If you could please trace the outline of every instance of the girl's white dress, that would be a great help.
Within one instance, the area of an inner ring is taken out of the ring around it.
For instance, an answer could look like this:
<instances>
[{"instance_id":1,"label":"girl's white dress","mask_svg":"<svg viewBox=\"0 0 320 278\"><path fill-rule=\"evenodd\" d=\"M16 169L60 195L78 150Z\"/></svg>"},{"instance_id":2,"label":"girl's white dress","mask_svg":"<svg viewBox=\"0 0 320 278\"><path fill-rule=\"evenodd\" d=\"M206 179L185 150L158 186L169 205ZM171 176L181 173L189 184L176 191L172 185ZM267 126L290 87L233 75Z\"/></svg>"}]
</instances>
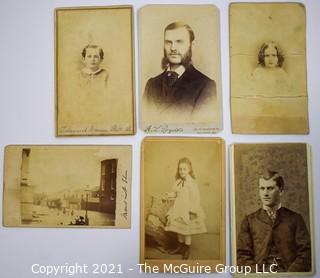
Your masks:
<instances>
[{"instance_id":1,"label":"girl's white dress","mask_svg":"<svg viewBox=\"0 0 320 278\"><path fill-rule=\"evenodd\" d=\"M257 67L251 74L249 78L251 86L249 89L250 93L257 95L261 95L266 97L283 96L290 96L294 95L292 88L289 81L288 75L283 69L278 67L271 69L267 68Z\"/></svg>"},{"instance_id":2,"label":"girl's white dress","mask_svg":"<svg viewBox=\"0 0 320 278\"><path fill-rule=\"evenodd\" d=\"M171 194L175 197L174 203L167 213L167 222L165 230L175 232L184 235L190 235L203 233L207 232L206 226L204 222L205 214L202 209L200 203L200 194L198 189L198 185L192 177L188 175L185 180L179 178L175 183Z\"/></svg>"}]
</instances>

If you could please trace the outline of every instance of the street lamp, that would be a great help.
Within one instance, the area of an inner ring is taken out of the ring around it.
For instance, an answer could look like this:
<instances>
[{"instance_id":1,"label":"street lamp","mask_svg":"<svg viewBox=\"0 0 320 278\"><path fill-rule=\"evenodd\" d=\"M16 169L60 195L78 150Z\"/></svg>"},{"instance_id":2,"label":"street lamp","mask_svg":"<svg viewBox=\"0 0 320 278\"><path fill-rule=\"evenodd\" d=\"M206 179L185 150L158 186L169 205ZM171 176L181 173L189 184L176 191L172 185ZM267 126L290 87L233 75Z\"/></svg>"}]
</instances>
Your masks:
<instances>
[{"instance_id":1,"label":"street lamp","mask_svg":"<svg viewBox=\"0 0 320 278\"><path fill-rule=\"evenodd\" d=\"M85 224L88 225L89 225L88 210L88 199L89 191L88 189L89 185L85 186L88 188L85 190L86 194L86 205L85 220Z\"/></svg>"}]
</instances>

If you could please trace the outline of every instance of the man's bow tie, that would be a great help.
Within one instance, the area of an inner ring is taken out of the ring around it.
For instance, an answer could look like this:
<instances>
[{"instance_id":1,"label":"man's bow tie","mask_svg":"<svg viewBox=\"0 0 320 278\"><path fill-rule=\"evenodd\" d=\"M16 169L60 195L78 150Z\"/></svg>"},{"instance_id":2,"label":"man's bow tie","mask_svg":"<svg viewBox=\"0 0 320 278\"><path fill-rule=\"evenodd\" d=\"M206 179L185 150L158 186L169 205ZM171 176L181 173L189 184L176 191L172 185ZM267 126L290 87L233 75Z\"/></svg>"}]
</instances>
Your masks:
<instances>
[{"instance_id":1,"label":"man's bow tie","mask_svg":"<svg viewBox=\"0 0 320 278\"><path fill-rule=\"evenodd\" d=\"M166 73L166 77L167 85L171 87L172 86L173 86L178 79L178 75L179 76L175 71L169 71Z\"/></svg>"}]
</instances>

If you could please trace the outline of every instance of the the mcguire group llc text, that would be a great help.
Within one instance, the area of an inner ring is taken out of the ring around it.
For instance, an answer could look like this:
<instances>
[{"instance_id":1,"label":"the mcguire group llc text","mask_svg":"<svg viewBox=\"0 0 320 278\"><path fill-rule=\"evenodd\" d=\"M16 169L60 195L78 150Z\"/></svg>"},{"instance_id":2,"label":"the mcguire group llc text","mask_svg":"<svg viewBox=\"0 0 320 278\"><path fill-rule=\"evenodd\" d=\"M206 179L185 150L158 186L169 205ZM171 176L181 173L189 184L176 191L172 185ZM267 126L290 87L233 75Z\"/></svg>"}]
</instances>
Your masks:
<instances>
[{"instance_id":1,"label":"the mcguire group llc text","mask_svg":"<svg viewBox=\"0 0 320 278\"><path fill-rule=\"evenodd\" d=\"M214 272L219 273L243 274L246 275L252 273L262 274L273 273L277 273L276 269L277 265L273 264L266 266L267 265L244 266L227 266L223 264L218 264L214 267L207 265L202 265L198 263L191 265L185 263L181 264L168 264L164 263L162 267L157 266L153 265L149 265L147 262L143 264L137 264L139 267L139 273L162 273L183 274L210 273Z\"/></svg>"}]
</instances>

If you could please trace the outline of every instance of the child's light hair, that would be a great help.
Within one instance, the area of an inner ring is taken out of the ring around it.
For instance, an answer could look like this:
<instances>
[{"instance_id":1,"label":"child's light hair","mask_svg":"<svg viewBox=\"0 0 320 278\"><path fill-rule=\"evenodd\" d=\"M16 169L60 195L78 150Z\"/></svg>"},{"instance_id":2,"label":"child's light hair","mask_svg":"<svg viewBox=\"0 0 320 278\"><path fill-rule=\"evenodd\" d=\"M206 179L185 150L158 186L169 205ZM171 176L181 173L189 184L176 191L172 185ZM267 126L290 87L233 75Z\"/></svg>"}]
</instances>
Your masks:
<instances>
[{"instance_id":1,"label":"child's light hair","mask_svg":"<svg viewBox=\"0 0 320 278\"><path fill-rule=\"evenodd\" d=\"M189 174L194 180L195 178L195 176L193 171L192 164L189 158L185 157L180 159L179 158L177 169L177 171L175 177L177 181L180 177L179 172L179 165L183 163L187 164L189 166L189 170L190 170Z\"/></svg>"}]
</instances>

